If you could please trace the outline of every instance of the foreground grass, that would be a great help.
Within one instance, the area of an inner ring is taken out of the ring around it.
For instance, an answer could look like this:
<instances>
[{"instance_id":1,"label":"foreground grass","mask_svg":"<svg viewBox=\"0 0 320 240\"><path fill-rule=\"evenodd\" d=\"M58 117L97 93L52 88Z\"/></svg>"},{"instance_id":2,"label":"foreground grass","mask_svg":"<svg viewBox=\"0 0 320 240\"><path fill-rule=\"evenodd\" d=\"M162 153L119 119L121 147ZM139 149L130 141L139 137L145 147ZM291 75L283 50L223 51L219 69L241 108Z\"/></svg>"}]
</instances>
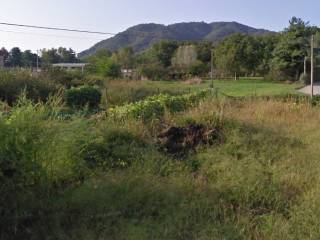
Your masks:
<instances>
[{"instance_id":1,"label":"foreground grass","mask_svg":"<svg viewBox=\"0 0 320 240\"><path fill-rule=\"evenodd\" d=\"M2 191L1 201L1 239L216 239L319 239L320 169L318 148L320 133L318 126L320 107L311 107L308 102L297 104L290 101L285 102L272 100L233 100L221 98L206 101L196 108L184 113L173 115L169 114L161 121L153 121L145 124L130 119L123 123L115 122L102 116L87 118L77 116L65 122L55 116L56 103L45 106L22 103L14 109L11 117L2 117L0 124L1 133L0 156L2 171L7 165L9 160L19 163L24 171L12 177L0 175ZM222 136L221 141L212 146L203 146L183 157L169 155L159 150L156 138L159 132L167 126L183 126L190 123L197 123L220 129Z\"/></svg>"}]
</instances>

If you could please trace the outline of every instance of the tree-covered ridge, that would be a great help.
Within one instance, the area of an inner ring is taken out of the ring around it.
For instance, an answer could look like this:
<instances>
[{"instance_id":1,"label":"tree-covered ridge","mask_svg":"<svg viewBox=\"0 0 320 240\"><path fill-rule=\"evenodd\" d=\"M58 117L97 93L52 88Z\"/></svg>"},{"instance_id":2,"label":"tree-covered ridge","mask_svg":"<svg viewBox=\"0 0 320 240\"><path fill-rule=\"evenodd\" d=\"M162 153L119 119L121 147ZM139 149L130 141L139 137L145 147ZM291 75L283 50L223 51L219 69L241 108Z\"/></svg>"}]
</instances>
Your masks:
<instances>
[{"instance_id":1,"label":"tree-covered ridge","mask_svg":"<svg viewBox=\"0 0 320 240\"><path fill-rule=\"evenodd\" d=\"M79 54L80 57L85 57L93 54L102 49L107 49L111 51L119 50L124 47L131 46L135 51L139 52L148 48L153 44L163 40L193 41L205 40L216 43L233 34L238 33L253 35L259 35L271 32L270 31L254 28L235 22L216 22L212 23L198 22L191 22L189 23L179 23L166 26L158 24L142 24L132 27L121 33L120 33L113 37L100 42L95 45L91 48Z\"/></svg>"}]
</instances>

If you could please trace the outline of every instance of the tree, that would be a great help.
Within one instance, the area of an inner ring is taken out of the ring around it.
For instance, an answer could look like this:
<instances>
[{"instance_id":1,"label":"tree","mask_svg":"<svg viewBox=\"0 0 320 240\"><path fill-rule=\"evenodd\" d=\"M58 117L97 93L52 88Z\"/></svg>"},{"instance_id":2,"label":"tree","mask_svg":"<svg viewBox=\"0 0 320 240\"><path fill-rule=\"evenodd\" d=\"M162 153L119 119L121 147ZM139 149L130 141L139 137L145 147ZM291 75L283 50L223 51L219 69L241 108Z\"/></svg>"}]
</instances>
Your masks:
<instances>
[{"instance_id":1,"label":"tree","mask_svg":"<svg viewBox=\"0 0 320 240\"><path fill-rule=\"evenodd\" d=\"M2 47L0 50L0 56L4 57L4 59L7 59L9 56L9 52L5 49L7 48Z\"/></svg>"},{"instance_id":2,"label":"tree","mask_svg":"<svg viewBox=\"0 0 320 240\"><path fill-rule=\"evenodd\" d=\"M37 58L37 54L32 53L30 50L27 50L22 53L22 66L27 67L34 67L36 66Z\"/></svg>"},{"instance_id":3,"label":"tree","mask_svg":"<svg viewBox=\"0 0 320 240\"><path fill-rule=\"evenodd\" d=\"M279 41L279 34L266 34L268 35L259 36L255 37L259 45L258 53L259 59L259 63L257 67L256 71L260 76L264 76L269 73L271 69L271 65L273 58L273 53L275 48Z\"/></svg>"},{"instance_id":4,"label":"tree","mask_svg":"<svg viewBox=\"0 0 320 240\"><path fill-rule=\"evenodd\" d=\"M175 52L179 46L179 45L177 42L173 41L162 41L158 43L154 45L153 44L152 51L155 55L159 61L164 67L168 67L171 66L171 60L173 57Z\"/></svg>"},{"instance_id":5,"label":"tree","mask_svg":"<svg viewBox=\"0 0 320 240\"><path fill-rule=\"evenodd\" d=\"M259 50L260 47L258 41L253 37L240 34L236 34L229 37L222 41L215 49L215 64L218 69L230 74L238 73L239 74L254 74L260 61Z\"/></svg>"},{"instance_id":6,"label":"tree","mask_svg":"<svg viewBox=\"0 0 320 240\"><path fill-rule=\"evenodd\" d=\"M58 61L65 63L76 63L80 61L77 58L75 51L70 48L68 49L61 47L59 47L57 51L58 55L60 56L60 60Z\"/></svg>"},{"instance_id":7,"label":"tree","mask_svg":"<svg viewBox=\"0 0 320 240\"><path fill-rule=\"evenodd\" d=\"M110 57L110 55L105 52L103 55L101 52L97 54L88 58L87 61L90 63L86 70L91 73L97 74L101 76L113 78L117 78L121 76L121 66Z\"/></svg>"},{"instance_id":8,"label":"tree","mask_svg":"<svg viewBox=\"0 0 320 240\"><path fill-rule=\"evenodd\" d=\"M196 61L196 62L192 64L189 68L189 74L193 76L204 76L207 72L208 74L209 70L208 65L199 60Z\"/></svg>"},{"instance_id":9,"label":"tree","mask_svg":"<svg viewBox=\"0 0 320 240\"><path fill-rule=\"evenodd\" d=\"M211 51L213 48L213 46L211 42L203 41L205 42L200 42L196 44L196 48L198 59L199 60L204 63L210 63L211 59Z\"/></svg>"},{"instance_id":10,"label":"tree","mask_svg":"<svg viewBox=\"0 0 320 240\"><path fill-rule=\"evenodd\" d=\"M285 78L289 78L292 80L298 80L301 72L303 71L304 59L308 54L310 47L310 38L312 34L317 30L313 27L310 27L308 22L305 22L299 18L293 17L290 21L289 27L284 30L281 35L280 40L275 49L273 53L272 68Z\"/></svg>"},{"instance_id":11,"label":"tree","mask_svg":"<svg viewBox=\"0 0 320 240\"><path fill-rule=\"evenodd\" d=\"M57 49L53 48L51 49L44 49L40 52L42 52L42 56L41 58L43 63L47 65L49 65L61 62L61 58L60 54L59 54Z\"/></svg>"},{"instance_id":12,"label":"tree","mask_svg":"<svg viewBox=\"0 0 320 240\"><path fill-rule=\"evenodd\" d=\"M125 48L124 48L119 51L114 53L113 56L113 60L122 66L122 67L126 69L130 69L134 67L135 62L135 58L133 48L131 47L127 47Z\"/></svg>"},{"instance_id":13,"label":"tree","mask_svg":"<svg viewBox=\"0 0 320 240\"><path fill-rule=\"evenodd\" d=\"M8 65L11 67L21 67L22 65L22 53L20 49L21 48L15 47L14 48L13 47L9 53L8 61Z\"/></svg>"}]
</instances>

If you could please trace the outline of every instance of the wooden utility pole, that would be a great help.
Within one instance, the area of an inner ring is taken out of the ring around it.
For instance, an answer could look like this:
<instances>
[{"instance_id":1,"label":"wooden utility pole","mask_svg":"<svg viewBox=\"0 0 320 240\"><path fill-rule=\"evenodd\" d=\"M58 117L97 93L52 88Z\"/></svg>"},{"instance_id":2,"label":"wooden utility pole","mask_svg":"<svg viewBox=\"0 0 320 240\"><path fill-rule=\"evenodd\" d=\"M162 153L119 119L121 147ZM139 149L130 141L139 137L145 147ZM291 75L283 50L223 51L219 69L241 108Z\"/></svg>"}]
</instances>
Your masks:
<instances>
[{"instance_id":1,"label":"wooden utility pole","mask_svg":"<svg viewBox=\"0 0 320 240\"><path fill-rule=\"evenodd\" d=\"M212 48L211 51L211 88L213 88L213 77L214 79L213 72L213 58L214 52Z\"/></svg>"},{"instance_id":2,"label":"wooden utility pole","mask_svg":"<svg viewBox=\"0 0 320 240\"><path fill-rule=\"evenodd\" d=\"M313 98L314 94L314 35L312 35L311 40L311 98Z\"/></svg>"}]
</instances>

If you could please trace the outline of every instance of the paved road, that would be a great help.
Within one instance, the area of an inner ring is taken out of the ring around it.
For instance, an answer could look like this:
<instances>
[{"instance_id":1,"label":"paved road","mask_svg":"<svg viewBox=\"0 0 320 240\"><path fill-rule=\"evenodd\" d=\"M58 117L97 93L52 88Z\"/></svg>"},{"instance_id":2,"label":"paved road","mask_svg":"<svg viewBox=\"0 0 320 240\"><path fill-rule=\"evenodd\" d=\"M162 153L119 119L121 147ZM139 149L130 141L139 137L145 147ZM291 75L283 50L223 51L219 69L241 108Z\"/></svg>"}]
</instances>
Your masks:
<instances>
[{"instance_id":1,"label":"paved road","mask_svg":"<svg viewBox=\"0 0 320 240\"><path fill-rule=\"evenodd\" d=\"M309 86L311 85L307 86L299 90L298 91L302 93L307 95L311 95L311 86ZM320 95L320 86L319 84L315 84L317 85L314 85L314 95Z\"/></svg>"}]
</instances>

